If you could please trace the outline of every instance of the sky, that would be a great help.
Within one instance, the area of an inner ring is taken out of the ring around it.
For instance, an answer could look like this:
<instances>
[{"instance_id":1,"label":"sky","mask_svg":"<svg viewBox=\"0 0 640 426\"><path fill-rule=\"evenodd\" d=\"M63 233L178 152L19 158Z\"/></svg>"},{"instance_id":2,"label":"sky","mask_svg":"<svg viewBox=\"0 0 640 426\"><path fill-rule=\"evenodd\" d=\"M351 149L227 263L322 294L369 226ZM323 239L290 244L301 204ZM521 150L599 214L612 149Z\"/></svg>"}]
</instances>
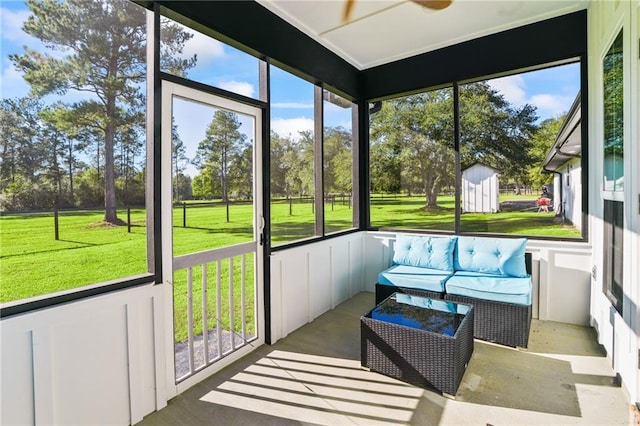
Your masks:
<instances>
[{"instance_id":1,"label":"sky","mask_svg":"<svg viewBox=\"0 0 640 426\"><path fill-rule=\"evenodd\" d=\"M195 35L187 42L184 52L185 58L197 54L197 66L188 72L188 78L257 99L258 87L258 60L251 56L207 36L187 29ZM508 101L517 106L528 103L536 106L540 120L561 115L569 109L579 90L579 64L574 64L490 80L490 84L501 92ZM271 129L277 133L297 139L301 130L313 130L313 107L314 85L277 68L271 67ZM23 1L13 0L0 0L1 68L0 93L3 99L24 96L29 93L29 86L7 58L10 53L22 53L24 44L38 51L47 51L41 42L25 33L21 28L29 13ZM198 142L202 139L208 123L202 116L202 108L189 109L188 105L182 105L178 126L182 138L188 146L187 156L192 158ZM351 111L325 102L325 125L351 127ZM86 95L71 92L64 97L64 101L76 101ZM240 131L250 132L250 126L246 123ZM65 52L57 52L58 56Z\"/></svg>"}]
</instances>

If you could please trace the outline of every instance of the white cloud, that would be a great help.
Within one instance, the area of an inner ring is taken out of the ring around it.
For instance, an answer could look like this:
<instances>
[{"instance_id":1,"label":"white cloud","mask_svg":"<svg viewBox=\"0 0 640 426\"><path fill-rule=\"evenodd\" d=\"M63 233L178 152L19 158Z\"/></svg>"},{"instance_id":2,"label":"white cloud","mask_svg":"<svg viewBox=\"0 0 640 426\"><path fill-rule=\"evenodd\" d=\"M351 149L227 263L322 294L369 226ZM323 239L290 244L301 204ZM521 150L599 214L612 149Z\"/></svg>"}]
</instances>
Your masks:
<instances>
[{"instance_id":1,"label":"white cloud","mask_svg":"<svg viewBox=\"0 0 640 426\"><path fill-rule=\"evenodd\" d=\"M250 83L246 82L232 81L221 81L216 85L219 87L226 90L249 97L253 97L255 90L254 86Z\"/></svg>"},{"instance_id":2,"label":"white cloud","mask_svg":"<svg viewBox=\"0 0 640 426\"><path fill-rule=\"evenodd\" d=\"M289 102L277 102L271 104L272 109L273 108L277 108L298 109L313 109L315 104L311 103Z\"/></svg>"},{"instance_id":3,"label":"white cloud","mask_svg":"<svg viewBox=\"0 0 640 426\"><path fill-rule=\"evenodd\" d=\"M529 103L536 106L538 110L538 114L542 116L549 116L556 117L568 111L573 101L573 98L569 96L565 96L548 94L540 94L536 95L533 95L529 101Z\"/></svg>"},{"instance_id":4,"label":"white cloud","mask_svg":"<svg viewBox=\"0 0 640 426\"><path fill-rule=\"evenodd\" d=\"M523 106L526 102L525 82L522 76L518 75L509 76L495 79L489 81L489 85L500 92L508 102L517 106Z\"/></svg>"},{"instance_id":5,"label":"white cloud","mask_svg":"<svg viewBox=\"0 0 640 426\"><path fill-rule=\"evenodd\" d=\"M35 39L35 38L29 35L22 30L22 26L29 16L31 14L27 9L15 11L2 7L0 10L0 21L2 29L2 38L13 43L16 43L20 45L32 45Z\"/></svg>"},{"instance_id":6,"label":"white cloud","mask_svg":"<svg viewBox=\"0 0 640 426\"><path fill-rule=\"evenodd\" d=\"M557 117L563 113L568 111L574 98L570 96L556 94L544 93L531 94L524 79L521 75L513 75L489 81L490 86L499 91L509 103L517 107L527 104L534 105L537 109L537 115L542 118L551 117Z\"/></svg>"},{"instance_id":7,"label":"white cloud","mask_svg":"<svg viewBox=\"0 0 640 426\"><path fill-rule=\"evenodd\" d=\"M25 96L29 93L30 87L23 79L23 74L15 69L12 64L8 64L7 68L3 70L1 75L0 90L2 98L13 98Z\"/></svg>"},{"instance_id":8,"label":"white cloud","mask_svg":"<svg viewBox=\"0 0 640 426\"><path fill-rule=\"evenodd\" d=\"M286 137L288 136L295 140L299 140L300 136L299 131L314 130L314 122L311 118L300 117L298 118L285 119L283 118L276 118L271 120L271 130L281 136Z\"/></svg>"},{"instance_id":9,"label":"white cloud","mask_svg":"<svg viewBox=\"0 0 640 426\"><path fill-rule=\"evenodd\" d=\"M353 124L353 122L351 121L344 121L340 122L336 125L342 127L347 130L352 130Z\"/></svg>"},{"instance_id":10,"label":"white cloud","mask_svg":"<svg viewBox=\"0 0 640 426\"><path fill-rule=\"evenodd\" d=\"M225 55L223 43L220 42L203 34L184 27L185 31L193 34L193 37L188 41L186 43L183 50L183 57L192 57L195 53L197 56L197 64L201 66L206 65L214 59Z\"/></svg>"},{"instance_id":11,"label":"white cloud","mask_svg":"<svg viewBox=\"0 0 640 426\"><path fill-rule=\"evenodd\" d=\"M6 58L9 54L16 53L20 54L23 53L23 46L27 46L31 49L40 52L45 52L56 58L62 58L68 53L67 49L58 48L54 50L47 48L41 40L26 33L22 28L25 22L32 13L27 9L13 10L2 7L0 9L0 23L2 43L3 50L8 49L4 54Z\"/></svg>"}]
</instances>

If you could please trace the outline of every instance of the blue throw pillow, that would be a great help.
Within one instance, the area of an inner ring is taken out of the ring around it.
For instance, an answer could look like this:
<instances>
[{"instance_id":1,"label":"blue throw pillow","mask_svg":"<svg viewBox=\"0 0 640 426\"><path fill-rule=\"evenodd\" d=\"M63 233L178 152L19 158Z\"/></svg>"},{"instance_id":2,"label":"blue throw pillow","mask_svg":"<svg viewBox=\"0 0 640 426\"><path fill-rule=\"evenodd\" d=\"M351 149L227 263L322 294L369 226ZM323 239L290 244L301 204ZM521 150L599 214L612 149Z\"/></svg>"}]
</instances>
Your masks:
<instances>
[{"instance_id":1,"label":"blue throw pillow","mask_svg":"<svg viewBox=\"0 0 640 426\"><path fill-rule=\"evenodd\" d=\"M397 235L394 255L393 260L395 264L420 267L448 271L453 271L453 254L456 237L423 237L403 235Z\"/></svg>"},{"instance_id":2,"label":"blue throw pillow","mask_svg":"<svg viewBox=\"0 0 640 426\"><path fill-rule=\"evenodd\" d=\"M515 277L527 277L525 261L525 254L527 239L523 238L514 239L498 238L474 237L458 237L454 258L454 266L456 270L486 273L498 275L503 275Z\"/></svg>"}]
</instances>

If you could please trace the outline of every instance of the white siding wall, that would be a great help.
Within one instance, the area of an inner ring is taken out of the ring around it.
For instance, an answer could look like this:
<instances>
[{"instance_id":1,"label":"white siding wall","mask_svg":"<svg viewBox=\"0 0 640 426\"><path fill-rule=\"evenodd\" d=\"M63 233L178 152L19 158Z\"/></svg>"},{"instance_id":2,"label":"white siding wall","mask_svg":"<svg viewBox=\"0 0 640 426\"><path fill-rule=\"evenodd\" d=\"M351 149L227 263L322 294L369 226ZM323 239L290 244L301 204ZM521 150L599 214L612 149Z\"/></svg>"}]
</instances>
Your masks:
<instances>
[{"instance_id":1,"label":"white siding wall","mask_svg":"<svg viewBox=\"0 0 640 426\"><path fill-rule=\"evenodd\" d=\"M594 241L603 242L603 196L624 202L625 217L623 275L624 306L623 315L618 314L603 293L603 244L594 245L594 272L591 282L591 320L598 333L600 343L604 345L613 368L621 375L624 388L629 392L631 401L640 401L640 371L638 367L640 316L638 306L640 302L640 225L638 199L640 192L640 146L638 142L640 135L639 63L638 40L640 36L640 0L632 0L615 2L600 0L590 2L588 17L589 75L589 186L590 238ZM624 191L617 194L605 194L603 186L604 165L603 148L603 127L602 58L621 28L623 28L624 83Z\"/></svg>"},{"instance_id":2,"label":"white siding wall","mask_svg":"<svg viewBox=\"0 0 640 426\"><path fill-rule=\"evenodd\" d=\"M271 293L272 343L280 339L363 290L363 257L364 253L363 238L364 233L355 233L323 241L276 252L271 255L270 265L271 269Z\"/></svg>"},{"instance_id":3,"label":"white siding wall","mask_svg":"<svg viewBox=\"0 0 640 426\"><path fill-rule=\"evenodd\" d=\"M582 197L581 170L580 159L573 159L565 164L558 170L562 175L562 179L554 173L554 209L558 209L557 203L560 203L562 192L562 201L566 219L570 221L578 229L582 230Z\"/></svg>"},{"instance_id":4,"label":"white siding wall","mask_svg":"<svg viewBox=\"0 0 640 426\"><path fill-rule=\"evenodd\" d=\"M1 378L0 423L4 425L53 424L95 425L100 424L120 425L134 423L163 404L156 405L156 343L154 338L155 318L162 315L161 291L159 287L145 286L1 320Z\"/></svg>"}]
</instances>

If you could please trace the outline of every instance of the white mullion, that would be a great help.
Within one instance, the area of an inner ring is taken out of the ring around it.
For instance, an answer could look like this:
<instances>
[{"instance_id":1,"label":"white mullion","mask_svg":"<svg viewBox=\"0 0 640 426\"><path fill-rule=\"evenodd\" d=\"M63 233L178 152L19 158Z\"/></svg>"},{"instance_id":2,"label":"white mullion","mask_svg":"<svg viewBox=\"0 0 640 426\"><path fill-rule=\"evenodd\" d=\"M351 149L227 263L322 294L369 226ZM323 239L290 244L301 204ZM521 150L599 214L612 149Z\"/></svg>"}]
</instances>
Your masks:
<instances>
[{"instance_id":1,"label":"white mullion","mask_svg":"<svg viewBox=\"0 0 640 426\"><path fill-rule=\"evenodd\" d=\"M241 307L242 327L242 331L243 345L247 341L246 324L246 254L242 254L241 277Z\"/></svg>"},{"instance_id":2,"label":"white mullion","mask_svg":"<svg viewBox=\"0 0 640 426\"><path fill-rule=\"evenodd\" d=\"M207 307L208 301L208 285L207 264L203 264L202 267L202 319L203 337L204 359L204 364L205 366L209 364L209 356L208 329L208 311Z\"/></svg>"},{"instance_id":3,"label":"white mullion","mask_svg":"<svg viewBox=\"0 0 640 426\"><path fill-rule=\"evenodd\" d=\"M217 340L218 354L218 358L222 358L222 332L221 309L221 261L219 260L217 261L216 282L216 326Z\"/></svg>"},{"instance_id":4,"label":"white mullion","mask_svg":"<svg viewBox=\"0 0 640 426\"><path fill-rule=\"evenodd\" d=\"M229 292L228 290L229 297L229 330L231 347L231 351L235 350L234 325L234 311L233 290L234 280L233 261L233 257L229 257Z\"/></svg>"},{"instance_id":5,"label":"white mullion","mask_svg":"<svg viewBox=\"0 0 640 426\"><path fill-rule=\"evenodd\" d=\"M187 314L188 340L189 362L189 370L192 375L195 370L194 350L193 321L193 276L192 269L190 266L187 270Z\"/></svg>"}]
</instances>

